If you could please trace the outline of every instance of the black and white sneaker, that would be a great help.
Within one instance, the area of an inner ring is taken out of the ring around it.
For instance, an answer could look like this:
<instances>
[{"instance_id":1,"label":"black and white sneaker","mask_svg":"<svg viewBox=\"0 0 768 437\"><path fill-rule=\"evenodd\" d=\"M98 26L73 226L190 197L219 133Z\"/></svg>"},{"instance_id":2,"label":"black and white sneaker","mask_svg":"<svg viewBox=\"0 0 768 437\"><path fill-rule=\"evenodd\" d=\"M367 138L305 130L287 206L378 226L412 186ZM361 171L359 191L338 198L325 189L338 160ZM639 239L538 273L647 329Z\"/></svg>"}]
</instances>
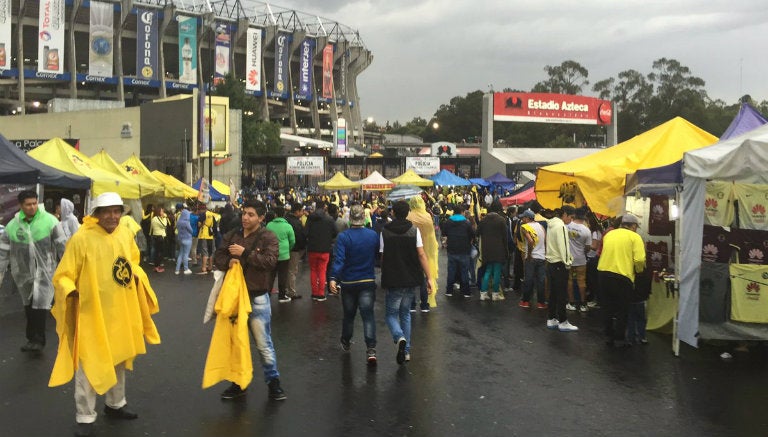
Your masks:
<instances>
[{"instance_id":1,"label":"black and white sneaker","mask_svg":"<svg viewBox=\"0 0 768 437\"><path fill-rule=\"evenodd\" d=\"M281 387L279 379L277 378L271 380L268 384L268 395L270 399L279 401L287 399L287 396L284 391Z\"/></svg>"},{"instance_id":2,"label":"black and white sneaker","mask_svg":"<svg viewBox=\"0 0 768 437\"><path fill-rule=\"evenodd\" d=\"M400 365L404 363L406 354L405 350L406 346L406 340L403 336L398 340L397 345L397 349L396 362Z\"/></svg>"},{"instance_id":3,"label":"black and white sneaker","mask_svg":"<svg viewBox=\"0 0 768 437\"><path fill-rule=\"evenodd\" d=\"M222 392L220 396L222 400L233 400L241 397L246 395L246 390L242 389L238 384L232 383L229 388Z\"/></svg>"}]
</instances>

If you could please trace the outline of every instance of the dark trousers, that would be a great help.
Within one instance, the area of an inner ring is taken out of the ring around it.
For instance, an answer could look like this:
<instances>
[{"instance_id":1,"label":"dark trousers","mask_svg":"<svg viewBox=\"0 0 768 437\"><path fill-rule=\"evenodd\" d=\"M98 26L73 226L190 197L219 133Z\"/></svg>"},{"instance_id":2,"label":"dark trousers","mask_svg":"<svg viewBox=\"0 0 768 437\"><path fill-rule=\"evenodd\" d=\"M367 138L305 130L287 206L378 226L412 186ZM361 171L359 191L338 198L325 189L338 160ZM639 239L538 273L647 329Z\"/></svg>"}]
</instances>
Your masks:
<instances>
[{"instance_id":1,"label":"dark trousers","mask_svg":"<svg viewBox=\"0 0 768 437\"><path fill-rule=\"evenodd\" d=\"M426 280L426 276L421 284L419 293L420 307L422 310L430 308L428 300L428 294ZM411 309L415 311L416 307L417 299L415 299L411 305Z\"/></svg>"},{"instance_id":2,"label":"dark trousers","mask_svg":"<svg viewBox=\"0 0 768 437\"><path fill-rule=\"evenodd\" d=\"M599 261L599 257L587 258L586 288L587 286L587 300L600 303L599 281L597 267Z\"/></svg>"},{"instance_id":3,"label":"dark trousers","mask_svg":"<svg viewBox=\"0 0 768 437\"><path fill-rule=\"evenodd\" d=\"M26 326L26 334L27 340L31 343L35 343L45 345L46 341L45 334L46 319L50 310L44 309L35 309L30 305L25 306L25 311L27 323Z\"/></svg>"},{"instance_id":4,"label":"dark trousers","mask_svg":"<svg viewBox=\"0 0 768 437\"><path fill-rule=\"evenodd\" d=\"M513 257L513 279L511 287L516 291L520 291L524 277L524 262L522 254L515 250Z\"/></svg>"},{"instance_id":5,"label":"dark trousers","mask_svg":"<svg viewBox=\"0 0 768 437\"><path fill-rule=\"evenodd\" d=\"M275 275L277 279L279 296L281 298L286 296L289 272L290 262L290 258L289 260L278 261L276 267L274 275ZM272 282L274 285L274 276Z\"/></svg>"},{"instance_id":6,"label":"dark trousers","mask_svg":"<svg viewBox=\"0 0 768 437\"><path fill-rule=\"evenodd\" d=\"M549 312L548 318L551 319L557 318L560 323L566 322L567 318L566 312L568 271L564 263L547 263L547 275L550 289L548 313Z\"/></svg>"},{"instance_id":7,"label":"dark trousers","mask_svg":"<svg viewBox=\"0 0 768 437\"><path fill-rule=\"evenodd\" d=\"M164 265L163 261L165 252L165 237L161 236L155 236L152 236L152 240L154 251L154 257L153 261L154 261L156 267Z\"/></svg>"},{"instance_id":8,"label":"dark trousers","mask_svg":"<svg viewBox=\"0 0 768 437\"><path fill-rule=\"evenodd\" d=\"M610 272L599 271L599 280L601 293L605 332L608 340L619 341L623 341L625 337L629 307L629 297L633 290L633 285L630 279L622 275Z\"/></svg>"},{"instance_id":9,"label":"dark trousers","mask_svg":"<svg viewBox=\"0 0 768 437\"><path fill-rule=\"evenodd\" d=\"M627 335L627 341L631 343L637 343L646 338L646 327L647 323L646 312L646 301L641 301L639 302L632 302L628 304Z\"/></svg>"},{"instance_id":10,"label":"dark trousers","mask_svg":"<svg viewBox=\"0 0 768 437\"><path fill-rule=\"evenodd\" d=\"M341 297L343 309L343 318L341 339L345 342L349 342L353 335L353 331L356 312L359 309L363 323L363 328L365 343L368 348L376 348L376 325L374 315L374 308L376 285L372 282L370 286L359 288L348 286L342 287L341 293Z\"/></svg>"}]
</instances>

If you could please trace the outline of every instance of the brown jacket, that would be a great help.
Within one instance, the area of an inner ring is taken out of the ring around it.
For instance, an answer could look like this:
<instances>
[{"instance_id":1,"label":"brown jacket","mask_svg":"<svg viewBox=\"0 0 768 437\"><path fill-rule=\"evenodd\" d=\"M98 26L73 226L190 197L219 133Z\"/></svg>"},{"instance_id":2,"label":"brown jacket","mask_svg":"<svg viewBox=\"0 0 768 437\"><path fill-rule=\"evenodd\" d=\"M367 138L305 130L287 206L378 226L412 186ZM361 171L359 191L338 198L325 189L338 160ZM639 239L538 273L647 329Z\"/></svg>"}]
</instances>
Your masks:
<instances>
[{"instance_id":1,"label":"brown jacket","mask_svg":"<svg viewBox=\"0 0 768 437\"><path fill-rule=\"evenodd\" d=\"M259 296L270 291L273 280L273 273L277 264L279 253L279 243L275 234L267 229L261 228L244 239L242 228L233 230L224 235L221 246L214 253L214 264L219 270L226 271L229 267L229 262L232 258L239 259L243 267L245 279L251 297ZM237 244L246 248L242 256L238 257L230 255L228 248L232 244Z\"/></svg>"}]
</instances>

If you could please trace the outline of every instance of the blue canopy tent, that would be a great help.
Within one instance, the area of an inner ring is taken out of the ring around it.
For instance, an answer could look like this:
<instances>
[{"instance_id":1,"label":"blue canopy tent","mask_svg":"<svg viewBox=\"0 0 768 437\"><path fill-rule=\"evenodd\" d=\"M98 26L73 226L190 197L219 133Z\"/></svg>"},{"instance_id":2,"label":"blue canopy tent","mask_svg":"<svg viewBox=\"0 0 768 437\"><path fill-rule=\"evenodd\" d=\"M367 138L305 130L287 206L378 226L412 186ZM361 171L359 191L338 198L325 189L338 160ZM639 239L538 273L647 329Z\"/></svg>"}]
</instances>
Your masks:
<instances>
[{"instance_id":1,"label":"blue canopy tent","mask_svg":"<svg viewBox=\"0 0 768 437\"><path fill-rule=\"evenodd\" d=\"M490 184L495 187L500 187L505 190L514 190L516 185L515 181L508 178L504 175L498 172L485 179Z\"/></svg>"},{"instance_id":2,"label":"blue canopy tent","mask_svg":"<svg viewBox=\"0 0 768 437\"><path fill-rule=\"evenodd\" d=\"M485 179L479 178L470 178L469 180L472 184L484 187L490 187L492 183L487 182Z\"/></svg>"},{"instance_id":3,"label":"blue canopy tent","mask_svg":"<svg viewBox=\"0 0 768 437\"><path fill-rule=\"evenodd\" d=\"M7 140L4 136L0 135L0 149L3 157L0 161L0 183L19 184L40 184L66 188L88 190L91 186L91 179L62 171L49 166L31 157Z\"/></svg>"},{"instance_id":4,"label":"blue canopy tent","mask_svg":"<svg viewBox=\"0 0 768 437\"><path fill-rule=\"evenodd\" d=\"M228 200L228 196L225 195L216 190L213 185L209 185L210 192L210 196L212 201L224 201ZM202 178L197 181L191 186L199 191L202 179Z\"/></svg>"},{"instance_id":5,"label":"blue canopy tent","mask_svg":"<svg viewBox=\"0 0 768 437\"><path fill-rule=\"evenodd\" d=\"M442 169L440 172L430 178L436 185L445 186L469 186L473 184L469 181L460 177L445 169Z\"/></svg>"},{"instance_id":6,"label":"blue canopy tent","mask_svg":"<svg viewBox=\"0 0 768 437\"><path fill-rule=\"evenodd\" d=\"M644 197L652 194L669 195L674 195L677 187L682 185L682 160L668 165L652 168L639 170L626 176L625 195L633 195L638 193ZM721 137L721 141L741 135L765 124L768 120L753 107L747 103L742 103L739 112Z\"/></svg>"}]
</instances>

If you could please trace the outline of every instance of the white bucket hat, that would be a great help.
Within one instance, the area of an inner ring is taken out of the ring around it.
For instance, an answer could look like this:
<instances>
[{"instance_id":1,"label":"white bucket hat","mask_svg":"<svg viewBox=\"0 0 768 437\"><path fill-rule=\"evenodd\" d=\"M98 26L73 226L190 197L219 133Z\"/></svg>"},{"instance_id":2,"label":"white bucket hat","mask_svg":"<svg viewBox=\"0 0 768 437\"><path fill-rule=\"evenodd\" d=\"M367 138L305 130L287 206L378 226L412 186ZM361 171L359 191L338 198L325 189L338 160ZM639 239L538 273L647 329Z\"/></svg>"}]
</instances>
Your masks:
<instances>
[{"instance_id":1,"label":"white bucket hat","mask_svg":"<svg viewBox=\"0 0 768 437\"><path fill-rule=\"evenodd\" d=\"M96 197L93 201L91 207L90 214L92 214L97 208L101 207L114 206L124 206L123 200L118 193L112 192L105 192Z\"/></svg>"}]
</instances>

